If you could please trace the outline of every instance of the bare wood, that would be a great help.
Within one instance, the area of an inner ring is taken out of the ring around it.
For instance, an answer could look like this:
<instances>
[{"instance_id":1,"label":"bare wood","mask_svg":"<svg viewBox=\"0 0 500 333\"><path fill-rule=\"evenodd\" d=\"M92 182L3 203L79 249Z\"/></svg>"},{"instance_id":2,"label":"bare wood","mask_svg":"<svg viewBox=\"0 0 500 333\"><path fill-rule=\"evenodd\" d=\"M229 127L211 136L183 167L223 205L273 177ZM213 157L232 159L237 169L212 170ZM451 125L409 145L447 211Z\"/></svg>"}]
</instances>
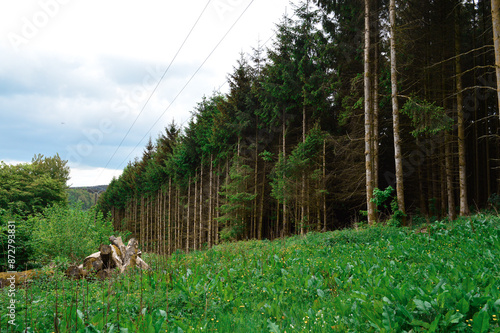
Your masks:
<instances>
[{"instance_id":1,"label":"bare wood","mask_svg":"<svg viewBox=\"0 0 500 333\"><path fill-rule=\"evenodd\" d=\"M196 250L198 249L198 244L197 231L197 213L198 205L197 207L198 195L198 176L196 171L194 185L195 190L194 195L194 202L193 231L193 249Z\"/></svg>"},{"instance_id":2,"label":"bare wood","mask_svg":"<svg viewBox=\"0 0 500 333\"><path fill-rule=\"evenodd\" d=\"M118 267L116 268L121 269L122 265L123 265L121 257L118 255L116 246L112 246L111 264L109 268L113 268Z\"/></svg>"},{"instance_id":3,"label":"bare wood","mask_svg":"<svg viewBox=\"0 0 500 333\"><path fill-rule=\"evenodd\" d=\"M83 264L84 269L91 271L91 270L98 271L102 269L103 269L104 263L102 259L101 260L101 255L100 251L90 255L85 258Z\"/></svg>"},{"instance_id":4,"label":"bare wood","mask_svg":"<svg viewBox=\"0 0 500 333\"><path fill-rule=\"evenodd\" d=\"M106 268L107 268L111 265L109 265L111 259L112 251L112 246L108 244L102 244L100 247L99 252L100 250L100 257L105 267Z\"/></svg>"},{"instance_id":5,"label":"bare wood","mask_svg":"<svg viewBox=\"0 0 500 333\"><path fill-rule=\"evenodd\" d=\"M105 270L100 270L100 271L96 273L96 277L101 280L104 280L110 277L111 277L113 271L110 269L103 269Z\"/></svg>"},{"instance_id":6,"label":"bare wood","mask_svg":"<svg viewBox=\"0 0 500 333\"><path fill-rule=\"evenodd\" d=\"M401 146L400 125L398 97L397 76L397 59L395 35L396 19L396 0L390 0L390 37L391 71L392 102L393 120L394 151L396 178L396 189L398 208L405 215L404 179L403 178L403 166ZM403 225L406 225L406 219L403 214Z\"/></svg>"},{"instance_id":7,"label":"bare wood","mask_svg":"<svg viewBox=\"0 0 500 333\"><path fill-rule=\"evenodd\" d=\"M458 134L459 166L459 178L460 200L460 215L463 216L469 215L468 201L467 196L467 185L466 162L466 154L465 131L464 124L465 122L463 108L463 96L462 92L463 86L462 81L461 60L459 56L455 60L455 69L457 77L456 79L457 101L457 116ZM456 54L459 54L461 46L460 39L459 11L460 6L455 7L455 48Z\"/></svg>"},{"instance_id":8,"label":"bare wood","mask_svg":"<svg viewBox=\"0 0 500 333\"><path fill-rule=\"evenodd\" d=\"M282 129L282 147L283 162L287 161L286 160L286 109L284 106L283 110ZM288 233L287 216L287 204L286 195L284 195L282 207L283 207L283 223L282 236L283 236ZM284 183L283 188L283 193L286 193L285 189L286 177L287 176L283 175L284 180L283 183Z\"/></svg>"},{"instance_id":9,"label":"bare wood","mask_svg":"<svg viewBox=\"0 0 500 333\"><path fill-rule=\"evenodd\" d=\"M131 266L135 266L135 260L137 256L137 248L138 244L136 238L131 238L122 256L123 267Z\"/></svg>"},{"instance_id":10,"label":"bare wood","mask_svg":"<svg viewBox=\"0 0 500 333\"><path fill-rule=\"evenodd\" d=\"M189 251L189 249L190 241L189 243L190 233L190 218L191 198L191 177L190 175L188 182L188 197L187 210L186 227L187 231L186 232L186 253L190 252Z\"/></svg>"},{"instance_id":11,"label":"bare wood","mask_svg":"<svg viewBox=\"0 0 500 333\"><path fill-rule=\"evenodd\" d=\"M492 25L493 29L493 37L495 53L495 62L497 82L497 95L499 106L500 108L500 0L491 0ZM499 115L500 118L500 112Z\"/></svg>"},{"instance_id":12,"label":"bare wood","mask_svg":"<svg viewBox=\"0 0 500 333\"><path fill-rule=\"evenodd\" d=\"M373 160L372 165L373 169L372 173L373 179L373 187L378 189L379 185L378 173L379 167L379 143L380 139L379 130L379 116L380 112L379 101L379 64L380 54L379 45L380 41L378 15L378 1L376 0L375 3L374 19L375 21L372 25L375 31L371 31L371 33L374 37L374 47L372 82L372 94L371 92L372 100L372 143L371 141L372 148ZM378 222L378 214L375 215Z\"/></svg>"},{"instance_id":13,"label":"bare wood","mask_svg":"<svg viewBox=\"0 0 500 333\"><path fill-rule=\"evenodd\" d=\"M168 232L168 255L172 254L173 250L172 245L173 240L172 233L172 213L171 202L172 190L171 192L172 182L170 177L169 179L169 185L168 190L169 194L168 195L168 228L167 226Z\"/></svg>"},{"instance_id":14,"label":"bare wood","mask_svg":"<svg viewBox=\"0 0 500 333\"><path fill-rule=\"evenodd\" d=\"M121 258L124 252L125 254L126 248L121 238L122 237L118 237L110 236L109 239L112 244L118 247L118 248L120 252L117 252Z\"/></svg>"},{"instance_id":15,"label":"bare wood","mask_svg":"<svg viewBox=\"0 0 500 333\"><path fill-rule=\"evenodd\" d=\"M208 201L209 199L208 208L209 211L208 216L208 248L210 249L212 246L212 242L213 234L212 236L213 231L212 224L212 194L213 188L212 190L213 184L213 156L211 153L210 158L210 164L209 185L209 196Z\"/></svg>"},{"instance_id":16,"label":"bare wood","mask_svg":"<svg viewBox=\"0 0 500 333\"><path fill-rule=\"evenodd\" d=\"M150 266L141 258L140 257L136 257L136 266L144 270L151 270Z\"/></svg>"},{"instance_id":17,"label":"bare wood","mask_svg":"<svg viewBox=\"0 0 500 333\"><path fill-rule=\"evenodd\" d=\"M54 271L31 270L19 272L10 273L6 272L0 272L0 288L2 288L12 285L10 284L19 285L24 284L33 280L46 276L50 276L54 274Z\"/></svg>"},{"instance_id":18,"label":"bare wood","mask_svg":"<svg viewBox=\"0 0 500 333\"><path fill-rule=\"evenodd\" d=\"M83 265L78 266L72 265L74 266L70 266L66 271L66 276L72 279L80 279L85 277L86 275L87 277L87 272L83 269Z\"/></svg>"},{"instance_id":19,"label":"bare wood","mask_svg":"<svg viewBox=\"0 0 500 333\"><path fill-rule=\"evenodd\" d=\"M364 58L364 95L365 99L364 103L365 113L365 158L366 180L366 189L368 220L369 225L374 224L376 220L374 203L371 200L373 196L373 178L372 133L372 98L371 94L372 90L371 79L371 58L370 54L371 44L370 39L371 35L370 30L370 0L365 0L365 35Z\"/></svg>"},{"instance_id":20,"label":"bare wood","mask_svg":"<svg viewBox=\"0 0 500 333\"><path fill-rule=\"evenodd\" d=\"M203 248L202 247L203 241L202 235L203 236L203 185L203 161L201 161L200 168L201 168L200 173L200 181L199 202L199 249Z\"/></svg>"}]
</instances>

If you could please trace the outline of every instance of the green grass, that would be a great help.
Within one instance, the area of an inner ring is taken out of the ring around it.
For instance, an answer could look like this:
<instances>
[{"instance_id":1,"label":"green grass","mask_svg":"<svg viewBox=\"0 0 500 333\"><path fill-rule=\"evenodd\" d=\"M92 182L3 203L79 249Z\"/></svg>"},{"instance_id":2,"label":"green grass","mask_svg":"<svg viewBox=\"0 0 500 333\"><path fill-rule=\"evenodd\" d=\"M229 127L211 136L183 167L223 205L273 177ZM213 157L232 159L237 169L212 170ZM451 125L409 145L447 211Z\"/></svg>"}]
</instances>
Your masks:
<instances>
[{"instance_id":1,"label":"green grass","mask_svg":"<svg viewBox=\"0 0 500 333\"><path fill-rule=\"evenodd\" d=\"M155 268L149 273L133 272L120 276L114 281L95 282L83 281L69 281L60 276L33 283L29 288L17 291L16 333L28 326L28 332L55 332L54 317L57 302L57 323L60 332L454 332L500 332L498 321L500 314L500 217L481 215L451 223L436 222L424 233L402 228L375 227L359 231L351 230L311 234L274 241L252 241L220 245L210 250L188 254L176 254L167 260L150 254L143 258ZM8 326L6 312L2 305L0 332L10 332L13 326ZM0 304L8 304L9 299L6 290L0 292Z\"/></svg>"}]
</instances>

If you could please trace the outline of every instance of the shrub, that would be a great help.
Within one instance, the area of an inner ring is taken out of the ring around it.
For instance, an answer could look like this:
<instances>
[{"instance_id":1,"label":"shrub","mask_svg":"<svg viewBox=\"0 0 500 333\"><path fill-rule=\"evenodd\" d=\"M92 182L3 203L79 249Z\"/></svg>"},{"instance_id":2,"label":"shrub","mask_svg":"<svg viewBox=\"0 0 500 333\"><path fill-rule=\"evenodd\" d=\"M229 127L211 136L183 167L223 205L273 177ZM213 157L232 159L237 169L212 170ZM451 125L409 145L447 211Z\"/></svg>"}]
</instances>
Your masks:
<instances>
[{"instance_id":1,"label":"shrub","mask_svg":"<svg viewBox=\"0 0 500 333\"><path fill-rule=\"evenodd\" d=\"M13 271L17 269L21 270L33 268L28 262L33 258L33 250L31 243L32 226L26 221L9 213L5 209L0 209L0 271ZM15 269L8 266L9 254L13 256L16 259L12 259L15 266ZM13 221L12 227L9 228L9 221ZM9 245L9 235L13 235L16 238L10 237L11 241ZM10 229L12 233L8 233Z\"/></svg>"},{"instance_id":2,"label":"shrub","mask_svg":"<svg viewBox=\"0 0 500 333\"><path fill-rule=\"evenodd\" d=\"M67 258L71 261L79 261L88 255L97 251L100 244L108 242L109 236L113 234L113 229L111 221L103 216L103 214L95 209L84 211L81 207L71 208L56 205L46 209L41 213L30 218L29 221L33 226L33 245L37 258L43 262L47 262L57 257L62 258Z\"/></svg>"}]
</instances>

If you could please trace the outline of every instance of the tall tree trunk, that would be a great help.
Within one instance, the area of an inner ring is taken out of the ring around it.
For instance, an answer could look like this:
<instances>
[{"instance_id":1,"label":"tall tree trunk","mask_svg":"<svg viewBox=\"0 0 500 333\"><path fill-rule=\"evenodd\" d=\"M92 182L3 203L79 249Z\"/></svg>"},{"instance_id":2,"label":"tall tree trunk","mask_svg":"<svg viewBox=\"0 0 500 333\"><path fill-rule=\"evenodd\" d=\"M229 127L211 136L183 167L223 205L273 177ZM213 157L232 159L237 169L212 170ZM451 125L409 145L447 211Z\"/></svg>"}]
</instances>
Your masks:
<instances>
[{"instance_id":1,"label":"tall tree trunk","mask_svg":"<svg viewBox=\"0 0 500 333\"><path fill-rule=\"evenodd\" d=\"M190 241L189 243L190 235L190 216L191 196L191 177L189 177L188 182L188 197L187 208L186 227L186 253L190 252L189 251L189 249Z\"/></svg>"},{"instance_id":2,"label":"tall tree trunk","mask_svg":"<svg viewBox=\"0 0 500 333\"><path fill-rule=\"evenodd\" d=\"M172 225L172 206L171 202L172 194L172 182L171 178L169 178L168 199L168 254L171 255L173 251L173 244Z\"/></svg>"},{"instance_id":3,"label":"tall tree trunk","mask_svg":"<svg viewBox=\"0 0 500 333\"><path fill-rule=\"evenodd\" d=\"M138 205L138 201L136 196L134 196L134 222L135 226L134 227L135 231L135 235L133 236L137 239L141 239L139 238L140 230L140 225L138 219L138 208L137 210Z\"/></svg>"},{"instance_id":4,"label":"tall tree trunk","mask_svg":"<svg viewBox=\"0 0 500 333\"><path fill-rule=\"evenodd\" d=\"M493 37L495 53L495 63L497 83L497 96L499 107L500 109L500 0L491 0L491 8L493 33ZM500 111L499 116L500 118Z\"/></svg>"},{"instance_id":5,"label":"tall tree trunk","mask_svg":"<svg viewBox=\"0 0 500 333\"><path fill-rule=\"evenodd\" d=\"M214 229L215 235L215 244L218 245L219 243L219 231L220 205L220 163L218 163L217 172L216 199L216 203L215 208L217 211Z\"/></svg>"},{"instance_id":6,"label":"tall tree trunk","mask_svg":"<svg viewBox=\"0 0 500 333\"><path fill-rule=\"evenodd\" d=\"M176 185L176 210L177 214L176 223L176 238L177 240L176 245L176 249L182 249L182 211L181 200L180 185Z\"/></svg>"},{"instance_id":7,"label":"tall tree trunk","mask_svg":"<svg viewBox=\"0 0 500 333\"><path fill-rule=\"evenodd\" d=\"M208 207L209 211L208 222L208 248L210 249L212 246L213 229L212 222L212 201L213 173L213 156L211 153L210 158L210 165L209 186L209 199L208 197L209 202Z\"/></svg>"},{"instance_id":8,"label":"tall tree trunk","mask_svg":"<svg viewBox=\"0 0 500 333\"><path fill-rule=\"evenodd\" d=\"M198 205L197 207L198 199L198 182L197 178L198 176L196 171L195 177L194 188L195 188L194 197L194 204L193 225L193 246L194 250L198 249L197 228L197 216Z\"/></svg>"},{"instance_id":9,"label":"tall tree trunk","mask_svg":"<svg viewBox=\"0 0 500 333\"><path fill-rule=\"evenodd\" d=\"M199 201L199 246L200 250L201 250L203 242L203 162L201 162L200 167L201 168L200 175L200 182Z\"/></svg>"},{"instance_id":10,"label":"tall tree trunk","mask_svg":"<svg viewBox=\"0 0 500 333\"><path fill-rule=\"evenodd\" d=\"M445 138L445 147L446 181L447 185L448 207L448 213L449 219L453 221L456 219L455 206L454 192L453 183L453 175L451 149L450 134L446 131Z\"/></svg>"},{"instance_id":11,"label":"tall tree trunk","mask_svg":"<svg viewBox=\"0 0 500 333\"><path fill-rule=\"evenodd\" d=\"M253 219L254 228L255 228L253 237L259 239L257 235L259 231L258 230L259 226L258 225L258 199L259 201L258 194L259 196L258 189L258 134L258 118L256 115L255 137L255 150L254 173L254 191L253 210L253 214L252 221Z\"/></svg>"},{"instance_id":12,"label":"tall tree trunk","mask_svg":"<svg viewBox=\"0 0 500 333\"><path fill-rule=\"evenodd\" d=\"M466 162L466 153L465 130L463 106L463 96L462 75L460 51L461 47L460 34L459 10L461 5L459 3L455 9L455 56L456 54L455 62L456 80L457 102L458 141L459 167L459 177L460 199L460 215L465 216L469 215L469 212L467 196L467 185Z\"/></svg>"},{"instance_id":13,"label":"tall tree trunk","mask_svg":"<svg viewBox=\"0 0 500 333\"><path fill-rule=\"evenodd\" d=\"M287 202L286 189L285 184L283 187L283 225L282 236L284 236L289 233L288 232L287 213ZM283 108L283 114L282 135L283 136L282 143L283 147L282 149L283 163L287 162L286 161L286 110L287 109ZM283 175L284 180L283 183L284 184L286 183L286 175Z\"/></svg>"},{"instance_id":14,"label":"tall tree trunk","mask_svg":"<svg viewBox=\"0 0 500 333\"><path fill-rule=\"evenodd\" d=\"M265 176L266 170L266 162L264 159L263 166L263 173L261 189L259 211L259 215L258 232L257 237L260 241L262 239L263 227L263 220L264 202L266 175Z\"/></svg>"},{"instance_id":15,"label":"tall tree trunk","mask_svg":"<svg viewBox=\"0 0 500 333\"><path fill-rule=\"evenodd\" d=\"M397 64L396 41L395 33L396 31L396 0L390 0L390 40L391 72L392 102L393 128L394 138L395 167L396 175L396 188L398 208L405 215L404 181L403 166L401 146L400 125L398 97L397 76ZM406 225L406 217L403 215L403 225Z\"/></svg>"},{"instance_id":16,"label":"tall tree trunk","mask_svg":"<svg viewBox=\"0 0 500 333\"><path fill-rule=\"evenodd\" d=\"M301 213L300 232L303 236L305 229L304 225L306 221L305 205L306 181L306 177L305 170L302 170L302 174L301 195ZM302 141L305 145L306 139L306 116L305 95L305 90L304 92L304 103L303 107L302 132Z\"/></svg>"},{"instance_id":17,"label":"tall tree trunk","mask_svg":"<svg viewBox=\"0 0 500 333\"><path fill-rule=\"evenodd\" d=\"M375 0L375 5L376 9L374 12L374 21L372 25L373 28L371 32L373 36L374 43L373 48L373 61L372 84L372 108L373 112L372 127L372 131L373 173L373 188L379 187L378 171L379 169L379 115L380 111L379 102L379 45L380 41L378 15L379 5L378 0Z\"/></svg>"},{"instance_id":18,"label":"tall tree trunk","mask_svg":"<svg viewBox=\"0 0 500 333\"><path fill-rule=\"evenodd\" d=\"M144 213L145 209L144 208L144 196L141 196L141 200L140 219L140 238L141 248L144 249L145 249L144 244L145 246L144 233L144 224L145 226L144 219Z\"/></svg>"},{"instance_id":19,"label":"tall tree trunk","mask_svg":"<svg viewBox=\"0 0 500 333\"><path fill-rule=\"evenodd\" d=\"M167 239L168 230L167 225L167 213L168 215L167 207L167 203L166 199L167 195L165 192L164 194L162 189L163 208L162 221L163 221L162 234L162 241L163 247L162 254L165 255L167 254L167 244L168 246Z\"/></svg>"},{"instance_id":20,"label":"tall tree trunk","mask_svg":"<svg viewBox=\"0 0 500 333\"><path fill-rule=\"evenodd\" d=\"M497 136L496 140L497 146L497 158L500 159L499 153L500 139L500 0L491 0L492 23L493 37L495 53L495 63L497 83L498 114L499 118L499 126L497 129ZM488 176L488 183L489 191L488 196L492 195L491 194L491 182ZM498 176L497 183L497 191L500 191L500 176ZM489 154L489 145L487 148ZM489 167L487 172L490 172ZM496 175L500 174L498 171Z\"/></svg>"},{"instance_id":21,"label":"tall tree trunk","mask_svg":"<svg viewBox=\"0 0 500 333\"><path fill-rule=\"evenodd\" d=\"M157 207L156 226L156 243L157 241L156 248L156 252L157 254L161 254L161 241L160 243L161 237L161 189L159 189L157 195Z\"/></svg>"},{"instance_id":22,"label":"tall tree trunk","mask_svg":"<svg viewBox=\"0 0 500 333\"><path fill-rule=\"evenodd\" d=\"M325 231L326 233L327 227L327 215L326 194L326 138L323 143L323 170L322 187L323 193L322 193L323 213L323 231Z\"/></svg>"},{"instance_id":23,"label":"tall tree trunk","mask_svg":"<svg viewBox=\"0 0 500 333\"><path fill-rule=\"evenodd\" d=\"M364 58L364 74L365 118L365 158L366 180L367 212L368 224L372 225L376 222L375 205L372 201L374 188L373 183L373 172L372 131L373 126L372 122L373 118L372 101L371 95L372 89L371 59L370 54L371 44L370 39L371 35L370 22L370 7L371 0L365 0L365 35Z\"/></svg>"}]
</instances>

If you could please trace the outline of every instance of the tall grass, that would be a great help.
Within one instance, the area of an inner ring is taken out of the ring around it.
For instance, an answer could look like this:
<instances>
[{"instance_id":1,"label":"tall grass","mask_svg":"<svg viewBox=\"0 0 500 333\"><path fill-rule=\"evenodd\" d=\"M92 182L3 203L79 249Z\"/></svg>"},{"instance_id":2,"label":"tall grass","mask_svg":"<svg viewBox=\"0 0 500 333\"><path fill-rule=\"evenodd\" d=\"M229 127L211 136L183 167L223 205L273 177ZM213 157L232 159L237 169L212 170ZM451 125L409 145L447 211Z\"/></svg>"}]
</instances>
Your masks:
<instances>
[{"instance_id":1,"label":"tall grass","mask_svg":"<svg viewBox=\"0 0 500 333\"><path fill-rule=\"evenodd\" d=\"M108 237L113 234L113 227L111 221L103 216L103 214L95 209L83 210L79 207L70 208L56 205L47 208L41 213L30 218L27 224L33 225L32 245L35 250L35 256L40 260L46 262L58 258L65 258L76 262L97 251L100 244L109 242Z\"/></svg>"},{"instance_id":2,"label":"tall grass","mask_svg":"<svg viewBox=\"0 0 500 333\"><path fill-rule=\"evenodd\" d=\"M1 316L0 332L53 332L347 332L500 332L498 321L500 306L500 218L480 215L450 223L436 222L423 233L401 228L377 227L359 231L350 230L311 234L273 241L253 241L225 244L206 251L187 254L178 253L168 258L146 254L143 258L154 267L150 273L132 270L109 281L70 281L60 275L30 284L26 293L18 293L17 327L8 326L6 315ZM9 300L3 291L0 295L1 305Z\"/></svg>"}]
</instances>

